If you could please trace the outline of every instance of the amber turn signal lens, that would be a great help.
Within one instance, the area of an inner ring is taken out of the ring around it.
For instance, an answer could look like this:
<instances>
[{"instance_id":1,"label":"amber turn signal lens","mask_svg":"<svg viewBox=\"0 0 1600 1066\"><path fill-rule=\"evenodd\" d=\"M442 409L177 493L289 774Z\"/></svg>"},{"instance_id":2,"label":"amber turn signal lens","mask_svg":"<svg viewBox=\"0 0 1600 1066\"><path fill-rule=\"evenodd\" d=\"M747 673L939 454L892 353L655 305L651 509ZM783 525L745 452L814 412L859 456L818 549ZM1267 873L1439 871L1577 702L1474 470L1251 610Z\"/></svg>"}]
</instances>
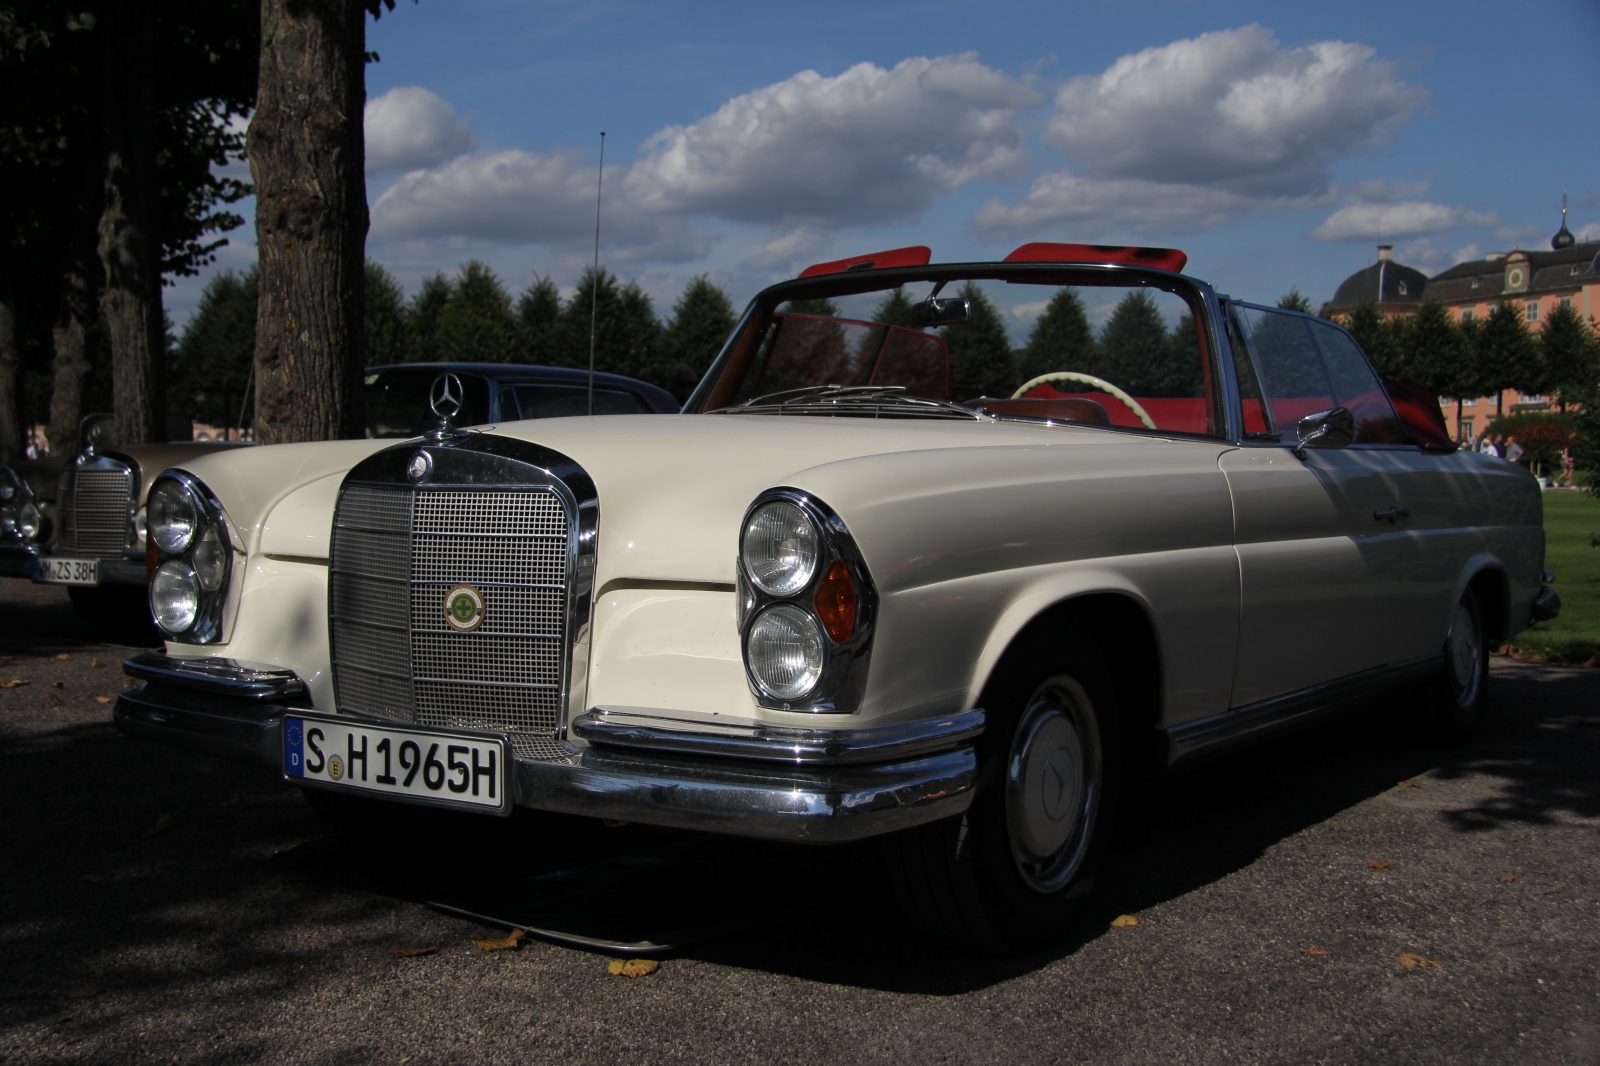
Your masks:
<instances>
[{"instance_id":1,"label":"amber turn signal lens","mask_svg":"<svg viewBox=\"0 0 1600 1066\"><path fill-rule=\"evenodd\" d=\"M841 560L834 560L814 597L813 605L817 616L831 639L836 643L843 643L852 637L855 626L857 606L857 593L846 564Z\"/></svg>"}]
</instances>

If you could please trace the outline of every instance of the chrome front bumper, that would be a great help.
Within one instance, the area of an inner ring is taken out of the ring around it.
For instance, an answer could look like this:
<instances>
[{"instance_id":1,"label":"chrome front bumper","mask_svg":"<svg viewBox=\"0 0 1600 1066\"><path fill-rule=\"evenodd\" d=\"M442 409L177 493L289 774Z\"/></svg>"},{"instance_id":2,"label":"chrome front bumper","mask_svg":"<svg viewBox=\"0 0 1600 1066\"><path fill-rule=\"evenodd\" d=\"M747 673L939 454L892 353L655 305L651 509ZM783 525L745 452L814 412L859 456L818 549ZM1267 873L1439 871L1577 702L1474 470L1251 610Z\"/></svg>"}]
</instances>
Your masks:
<instances>
[{"instance_id":1,"label":"chrome front bumper","mask_svg":"<svg viewBox=\"0 0 1600 1066\"><path fill-rule=\"evenodd\" d=\"M962 813L972 802L979 764L971 742L984 728L981 709L934 720L870 729L785 729L759 725L699 726L631 710L595 710L574 721L573 729L589 746L560 744L551 758L516 758L513 801L519 806L610 819L786 841L837 842L879 835ZM182 660L151 652L129 661L125 669L146 683L117 699L116 726L128 735L238 761L281 768L283 715L309 707L303 683L288 670L218 659Z\"/></svg>"}]
</instances>

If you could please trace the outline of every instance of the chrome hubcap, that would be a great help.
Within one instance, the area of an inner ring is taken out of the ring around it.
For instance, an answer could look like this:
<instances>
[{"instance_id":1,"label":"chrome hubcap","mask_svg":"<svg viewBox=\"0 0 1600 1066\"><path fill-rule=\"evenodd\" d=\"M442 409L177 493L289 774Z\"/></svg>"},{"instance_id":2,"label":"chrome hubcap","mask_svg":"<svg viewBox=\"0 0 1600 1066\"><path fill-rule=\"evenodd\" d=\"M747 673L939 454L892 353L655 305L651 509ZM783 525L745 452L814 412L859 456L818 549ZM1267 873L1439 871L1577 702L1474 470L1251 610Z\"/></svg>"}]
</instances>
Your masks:
<instances>
[{"instance_id":1,"label":"chrome hubcap","mask_svg":"<svg viewBox=\"0 0 1600 1066\"><path fill-rule=\"evenodd\" d=\"M1463 604L1458 604L1455 610L1447 646L1452 685L1458 704L1469 705L1475 701L1481 676L1482 640L1471 611Z\"/></svg>"},{"instance_id":2,"label":"chrome hubcap","mask_svg":"<svg viewBox=\"0 0 1600 1066\"><path fill-rule=\"evenodd\" d=\"M1007 824L1013 855L1018 869L1029 886L1042 893L1054 892L1073 878L1086 853L1099 801L1101 764L1098 732L1088 696L1073 678L1062 676L1049 679L1033 694L1014 736L1006 773Z\"/></svg>"}]
</instances>

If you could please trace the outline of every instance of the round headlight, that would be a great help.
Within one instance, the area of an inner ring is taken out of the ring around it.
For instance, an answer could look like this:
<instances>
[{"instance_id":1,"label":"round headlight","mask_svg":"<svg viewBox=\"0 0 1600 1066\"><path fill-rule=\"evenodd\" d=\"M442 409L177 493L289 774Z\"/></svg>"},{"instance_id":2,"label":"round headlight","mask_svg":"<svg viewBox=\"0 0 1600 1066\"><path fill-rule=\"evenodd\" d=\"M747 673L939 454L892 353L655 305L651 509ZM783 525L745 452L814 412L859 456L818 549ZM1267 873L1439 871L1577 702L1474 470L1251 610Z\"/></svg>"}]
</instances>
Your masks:
<instances>
[{"instance_id":1,"label":"round headlight","mask_svg":"<svg viewBox=\"0 0 1600 1066\"><path fill-rule=\"evenodd\" d=\"M7 501L12 500L16 493L16 489L13 483L8 479L0 479L0 500Z\"/></svg>"},{"instance_id":2,"label":"round headlight","mask_svg":"<svg viewBox=\"0 0 1600 1066\"><path fill-rule=\"evenodd\" d=\"M42 518L39 508L31 501L23 504L18 513L17 524L17 531L24 540L33 540L38 536L42 523Z\"/></svg>"},{"instance_id":3,"label":"round headlight","mask_svg":"<svg viewBox=\"0 0 1600 1066\"><path fill-rule=\"evenodd\" d=\"M215 591L221 587L225 576L226 550L215 526L208 525L199 538L192 554L194 570L201 586L208 591Z\"/></svg>"},{"instance_id":4,"label":"round headlight","mask_svg":"<svg viewBox=\"0 0 1600 1066\"><path fill-rule=\"evenodd\" d=\"M150 494L148 506L148 529L158 548L167 554L177 554L187 549L194 535L198 521L198 512L193 498L188 488L179 482L170 479L159 481Z\"/></svg>"},{"instance_id":5,"label":"round headlight","mask_svg":"<svg viewBox=\"0 0 1600 1066\"><path fill-rule=\"evenodd\" d=\"M816 527L805 511L791 502L779 500L762 505L749 518L742 537L742 556L751 581L764 592L773 596L790 596L802 590L810 583L818 564L820 540Z\"/></svg>"},{"instance_id":6,"label":"round headlight","mask_svg":"<svg viewBox=\"0 0 1600 1066\"><path fill-rule=\"evenodd\" d=\"M756 680L769 695L779 700L799 700L810 694L819 680L823 666L824 638L816 622L805 612L790 605L779 605L764 612L752 627L748 638L747 661Z\"/></svg>"},{"instance_id":7,"label":"round headlight","mask_svg":"<svg viewBox=\"0 0 1600 1066\"><path fill-rule=\"evenodd\" d=\"M17 531L18 507L13 503L0 506L0 531L8 535Z\"/></svg>"},{"instance_id":8,"label":"round headlight","mask_svg":"<svg viewBox=\"0 0 1600 1066\"><path fill-rule=\"evenodd\" d=\"M193 625L197 615L199 602L199 586L196 574L187 562L180 560L169 560L156 569L151 581L149 594L152 613L162 629L171 634L181 633Z\"/></svg>"}]
</instances>

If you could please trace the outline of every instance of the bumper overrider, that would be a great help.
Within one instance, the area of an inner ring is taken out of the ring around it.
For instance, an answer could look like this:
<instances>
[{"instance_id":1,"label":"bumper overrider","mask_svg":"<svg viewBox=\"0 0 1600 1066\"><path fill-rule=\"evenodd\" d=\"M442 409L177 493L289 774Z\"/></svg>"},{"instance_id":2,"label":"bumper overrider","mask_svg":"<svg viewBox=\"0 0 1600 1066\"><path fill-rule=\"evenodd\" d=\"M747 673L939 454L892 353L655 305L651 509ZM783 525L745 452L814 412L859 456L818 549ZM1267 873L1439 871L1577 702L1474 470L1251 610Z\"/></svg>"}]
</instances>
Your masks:
<instances>
[{"instance_id":1,"label":"bumper overrider","mask_svg":"<svg viewBox=\"0 0 1600 1066\"><path fill-rule=\"evenodd\" d=\"M730 725L689 722L646 710L597 708L573 720L570 731L588 745L559 744L552 758L515 758L511 779L514 805L587 816L787 841L838 842L883 834L962 813L972 801L979 766L973 742L985 725L981 708L935 719L870 728L785 728L746 722ZM224 659L179 659L151 651L126 662L125 672L145 683L117 699L115 724L128 735L228 759L283 769L283 717L311 709L304 684L291 670ZM370 718L374 727L399 723Z\"/></svg>"}]
</instances>

